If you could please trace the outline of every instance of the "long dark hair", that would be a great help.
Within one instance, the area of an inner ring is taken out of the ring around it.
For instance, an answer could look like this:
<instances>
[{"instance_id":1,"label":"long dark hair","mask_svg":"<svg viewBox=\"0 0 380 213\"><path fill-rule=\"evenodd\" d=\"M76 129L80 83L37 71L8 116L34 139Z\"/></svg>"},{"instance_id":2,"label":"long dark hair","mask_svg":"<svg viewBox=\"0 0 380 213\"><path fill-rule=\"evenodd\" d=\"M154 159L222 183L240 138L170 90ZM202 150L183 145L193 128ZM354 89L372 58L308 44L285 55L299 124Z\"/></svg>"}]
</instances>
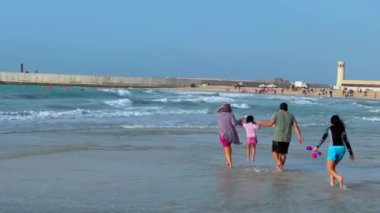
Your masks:
<instances>
[{"instance_id":1,"label":"long dark hair","mask_svg":"<svg viewBox=\"0 0 380 213\"><path fill-rule=\"evenodd\" d=\"M342 121L338 115L333 115L331 118L332 129L340 133L343 132L345 132L345 125L343 121Z\"/></svg>"}]
</instances>

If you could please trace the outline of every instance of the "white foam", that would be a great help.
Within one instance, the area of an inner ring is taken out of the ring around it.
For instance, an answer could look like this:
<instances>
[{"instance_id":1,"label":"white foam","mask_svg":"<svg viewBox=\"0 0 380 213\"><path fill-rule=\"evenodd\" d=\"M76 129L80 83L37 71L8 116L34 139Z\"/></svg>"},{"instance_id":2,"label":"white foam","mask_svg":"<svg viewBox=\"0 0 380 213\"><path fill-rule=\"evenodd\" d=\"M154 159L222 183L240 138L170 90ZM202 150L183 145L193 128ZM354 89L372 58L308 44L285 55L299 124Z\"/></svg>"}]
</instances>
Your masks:
<instances>
[{"instance_id":1,"label":"white foam","mask_svg":"<svg viewBox=\"0 0 380 213\"><path fill-rule=\"evenodd\" d=\"M311 104L316 104L322 99L319 97L309 97L297 96L293 96L275 95L267 95L262 97L264 97L267 99L274 100L278 100L289 101L295 103L299 102L299 104L308 104L313 103Z\"/></svg>"},{"instance_id":2,"label":"white foam","mask_svg":"<svg viewBox=\"0 0 380 213\"><path fill-rule=\"evenodd\" d=\"M323 123L298 123L300 127L318 127L324 126L328 125L326 124L322 122Z\"/></svg>"},{"instance_id":3,"label":"white foam","mask_svg":"<svg viewBox=\"0 0 380 213\"><path fill-rule=\"evenodd\" d=\"M122 111L97 111L91 112L92 116L97 118L110 117L129 117L134 116L138 117L142 116L161 115L174 115L193 114L208 114L208 109L196 110L173 109L169 109L163 110L159 108L153 108L142 110L143 109L138 109L138 111L133 111L130 107L128 110Z\"/></svg>"},{"instance_id":4,"label":"white foam","mask_svg":"<svg viewBox=\"0 0 380 213\"><path fill-rule=\"evenodd\" d=\"M212 96L209 97L205 96L198 96L194 97L189 97L171 98L166 98L156 99L152 101L165 103L169 102L176 103L186 102L201 103L203 102L208 103L217 103L230 102L234 102L235 100L231 98L226 97Z\"/></svg>"},{"instance_id":5,"label":"white foam","mask_svg":"<svg viewBox=\"0 0 380 213\"><path fill-rule=\"evenodd\" d=\"M244 97L251 97L255 96L254 94L240 93L220 93L219 92L220 96L227 97L235 98Z\"/></svg>"},{"instance_id":6,"label":"white foam","mask_svg":"<svg viewBox=\"0 0 380 213\"><path fill-rule=\"evenodd\" d=\"M162 115L169 114L177 115L186 114L208 114L208 109L194 110L175 109L170 109L172 110L161 110L154 113L159 114L164 114Z\"/></svg>"},{"instance_id":7,"label":"white foam","mask_svg":"<svg viewBox=\"0 0 380 213\"><path fill-rule=\"evenodd\" d=\"M234 102L234 99L225 97L213 96L209 97L201 97L197 99L208 103L215 103L230 102Z\"/></svg>"},{"instance_id":8,"label":"white foam","mask_svg":"<svg viewBox=\"0 0 380 213\"><path fill-rule=\"evenodd\" d=\"M362 117L362 120L370 121L379 122L380 121L380 117Z\"/></svg>"},{"instance_id":9,"label":"white foam","mask_svg":"<svg viewBox=\"0 0 380 213\"><path fill-rule=\"evenodd\" d=\"M160 102L165 103L169 102L168 98L160 98L162 99L157 99L151 100L155 102Z\"/></svg>"},{"instance_id":10,"label":"white foam","mask_svg":"<svg viewBox=\"0 0 380 213\"><path fill-rule=\"evenodd\" d=\"M235 108L245 109L249 109L250 108L249 105L245 104L247 103L239 104L234 103L230 105Z\"/></svg>"},{"instance_id":11,"label":"white foam","mask_svg":"<svg viewBox=\"0 0 380 213\"><path fill-rule=\"evenodd\" d=\"M217 93L215 92L199 91L172 91L168 90L170 91L166 91L174 94L183 95L217 95Z\"/></svg>"},{"instance_id":12,"label":"white foam","mask_svg":"<svg viewBox=\"0 0 380 213\"><path fill-rule=\"evenodd\" d=\"M99 91L104 91L102 92L117 94L119 96L124 97L132 95L130 94L132 93L128 90L124 89L102 89Z\"/></svg>"},{"instance_id":13,"label":"white foam","mask_svg":"<svg viewBox=\"0 0 380 213\"><path fill-rule=\"evenodd\" d=\"M177 109L167 109L163 110L159 107L132 108L132 107L127 110L87 110L81 109L62 111L33 111L11 112L0 112L0 121L11 120L35 120L58 119L67 119L90 118L98 118L121 117L141 116L162 115L172 115L195 114L208 114L208 109L193 110Z\"/></svg>"},{"instance_id":14,"label":"white foam","mask_svg":"<svg viewBox=\"0 0 380 213\"><path fill-rule=\"evenodd\" d=\"M380 109L371 109L373 110L369 110L369 112L378 113L380 112Z\"/></svg>"},{"instance_id":15,"label":"white foam","mask_svg":"<svg viewBox=\"0 0 380 213\"><path fill-rule=\"evenodd\" d=\"M300 99L302 100L293 100L290 102L300 105L309 105L318 104L310 100L304 100Z\"/></svg>"},{"instance_id":16,"label":"white foam","mask_svg":"<svg viewBox=\"0 0 380 213\"><path fill-rule=\"evenodd\" d=\"M132 105L132 101L128 100L130 99L125 98L121 99L108 101L105 101L103 102L110 106L120 108L124 108L128 106L131 106Z\"/></svg>"},{"instance_id":17,"label":"white foam","mask_svg":"<svg viewBox=\"0 0 380 213\"><path fill-rule=\"evenodd\" d=\"M127 129L139 129L137 128L151 129L155 128L160 129L168 129L166 128L175 129L192 128L201 129L208 128L212 127L210 126L203 125L181 124L182 125L175 124L157 125L152 124L148 125L132 124L126 124L128 125L123 125L120 127Z\"/></svg>"},{"instance_id":18,"label":"white foam","mask_svg":"<svg viewBox=\"0 0 380 213\"><path fill-rule=\"evenodd\" d=\"M145 93L151 94L155 93L155 90L147 89L149 90L144 90Z\"/></svg>"},{"instance_id":19,"label":"white foam","mask_svg":"<svg viewBox=\"0 0 380 213\"><path fill-rule=\"evenodd\" d=\"M63 117L75 117L88 114L88 110L79 109L75 109L77 110L59 111L35 111L29 110L31 111L13 112L0 112L0 120L36 120L51 119L55 119Z\"/></svg>"}]
</instances>

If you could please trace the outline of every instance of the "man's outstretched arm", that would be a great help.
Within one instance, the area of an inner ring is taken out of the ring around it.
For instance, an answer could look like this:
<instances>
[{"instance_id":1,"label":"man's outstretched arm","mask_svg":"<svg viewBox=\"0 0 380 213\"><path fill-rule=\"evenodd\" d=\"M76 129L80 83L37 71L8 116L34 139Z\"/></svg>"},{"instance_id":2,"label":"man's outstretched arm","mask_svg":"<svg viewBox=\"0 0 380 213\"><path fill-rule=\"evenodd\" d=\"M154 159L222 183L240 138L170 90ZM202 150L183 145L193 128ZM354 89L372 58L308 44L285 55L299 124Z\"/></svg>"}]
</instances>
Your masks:
<instances>
[{"instance_id":1,"label":"man's outstretched arm","mask_svg":"<svg viewBox=\"0 0 380 213\"><path fill-rule=\"evenodd\" d=\"M271 121L259 121L259 125L270 127L274 125L275 124L274 120L269 120Z\"/></svg>"}]
</instances>

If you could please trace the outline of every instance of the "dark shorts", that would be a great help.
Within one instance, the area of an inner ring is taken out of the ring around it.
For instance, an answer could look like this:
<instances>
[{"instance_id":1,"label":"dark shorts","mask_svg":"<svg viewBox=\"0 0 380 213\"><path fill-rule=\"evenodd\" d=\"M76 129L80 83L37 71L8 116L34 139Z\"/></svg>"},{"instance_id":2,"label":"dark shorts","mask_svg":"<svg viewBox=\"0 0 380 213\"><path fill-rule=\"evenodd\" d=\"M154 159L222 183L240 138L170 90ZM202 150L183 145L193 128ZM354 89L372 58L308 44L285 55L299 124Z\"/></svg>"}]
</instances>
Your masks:
<instances>
[{"instance_id":1,"label":"dark shorts","mask_svg":"<svg viewBox=\"0 0 380 213\"><path fill-rule=\"evenodd\" d=\"M272 152L276 152L282 154L287 154L288 152L289 144L291 143L286 142L282 142L272 141Z\"/></svg>"}]
</instances>

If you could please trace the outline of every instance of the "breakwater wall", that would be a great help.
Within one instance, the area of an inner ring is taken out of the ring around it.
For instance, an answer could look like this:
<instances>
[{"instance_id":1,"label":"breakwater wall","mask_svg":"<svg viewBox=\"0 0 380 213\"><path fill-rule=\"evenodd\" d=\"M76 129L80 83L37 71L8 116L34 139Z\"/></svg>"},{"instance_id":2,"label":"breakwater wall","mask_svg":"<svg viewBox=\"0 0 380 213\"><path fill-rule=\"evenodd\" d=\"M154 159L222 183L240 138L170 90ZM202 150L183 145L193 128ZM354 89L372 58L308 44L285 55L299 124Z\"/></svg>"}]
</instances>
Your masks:
<instances>
[{"instance_id":1,"label":"breakwater wall","mask_svg":"<svg viewBox=\"0 0 380 213\"><path fill-rule=\"evenodd\" d=\"M154 78L132 77L101 76L89 75L80 75L58 74L30 73L2 72L0 72L0 84L20 84L43 85L54 85L73 86L96 87L150 87L161 88L165 87L169 88L180 87L187 87L192 85L190 84L203 84L201 79L172 78Z\"/></svg>"},{"instance_id":2,"label":"breakwater wall","mask_svg":"<svg viewBox=\"0 0 380 213\"><path fill-rule=\"evenodd\" d=\"M166 88L189 87L192 85L201 85L203 84L219 86L230 86L241 83L245 86L252 87L258 87L259 84L266 83L271 83L271 81L250 81L218 79L206 78L161 78L139 77L129 77L107 76L85 75L62 74L42 73L9 72L0 72L0 84L19 84L42 85L53 85L72 86L95 87L127 87ZM286 85L286 83L276 83L278 87L282 87Z\"/></svg>"}]
</instances>

